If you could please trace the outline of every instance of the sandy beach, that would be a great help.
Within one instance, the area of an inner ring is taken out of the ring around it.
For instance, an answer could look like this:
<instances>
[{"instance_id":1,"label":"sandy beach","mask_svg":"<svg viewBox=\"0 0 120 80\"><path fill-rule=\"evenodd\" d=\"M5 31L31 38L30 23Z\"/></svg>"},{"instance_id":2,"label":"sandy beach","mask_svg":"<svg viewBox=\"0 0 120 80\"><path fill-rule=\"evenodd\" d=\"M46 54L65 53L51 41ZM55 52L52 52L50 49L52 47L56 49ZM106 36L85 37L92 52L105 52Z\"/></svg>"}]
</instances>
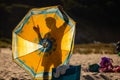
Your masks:
<instances>
[{"instance_id":1,"label":"sandy beach","mask_svg":"<svg viewBox=\"0 0 120 80\"><path fill-rule=\"evenodd\" d=\"M84 72L83 68L84 70L84 68L88 68L88 65L92 64L97 63L99 64L101 57L105 56L108 57L112 58L114 62L113 65L120 65L120 57L118 55L114 54L82 54L76 53L74 54L73 54L70 60L70 64L73 65L80 65L82 66L81 71L80 80L120 80L120 73L98 73L88 72ZM32 78L20 67L15 63L12 60L12 50L8 48L0 48L0 80L32 80Z\"/></svg>"}]
</instances>

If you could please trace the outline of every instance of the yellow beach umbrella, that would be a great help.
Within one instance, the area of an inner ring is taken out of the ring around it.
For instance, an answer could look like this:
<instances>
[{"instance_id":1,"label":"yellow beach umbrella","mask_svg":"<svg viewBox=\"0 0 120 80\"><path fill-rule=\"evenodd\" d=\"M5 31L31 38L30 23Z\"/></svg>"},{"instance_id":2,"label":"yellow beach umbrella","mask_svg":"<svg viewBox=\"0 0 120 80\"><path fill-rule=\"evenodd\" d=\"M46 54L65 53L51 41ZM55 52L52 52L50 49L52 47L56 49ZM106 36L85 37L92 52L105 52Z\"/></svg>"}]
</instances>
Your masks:
<instances>
[{"instance_id":1,"label":"yellow beach umbrella","mask_svg":"<svg viewBox=\"0 0 120 80\"><path fill-rule=\"evenodd\" d=\"M19 65L25 69L33 78L34 79L41 79L39 80L46 79L51 79L52 72L52 68L54 68L60 65L67 64L70 57L72 53L74 44L75 28L75 23L64 11L60 6L49 6L51 7L38 8L34 8L30 10L17 26L13 31L12 36L12 46L13 60Z\"/></svg>"}]
</instances>

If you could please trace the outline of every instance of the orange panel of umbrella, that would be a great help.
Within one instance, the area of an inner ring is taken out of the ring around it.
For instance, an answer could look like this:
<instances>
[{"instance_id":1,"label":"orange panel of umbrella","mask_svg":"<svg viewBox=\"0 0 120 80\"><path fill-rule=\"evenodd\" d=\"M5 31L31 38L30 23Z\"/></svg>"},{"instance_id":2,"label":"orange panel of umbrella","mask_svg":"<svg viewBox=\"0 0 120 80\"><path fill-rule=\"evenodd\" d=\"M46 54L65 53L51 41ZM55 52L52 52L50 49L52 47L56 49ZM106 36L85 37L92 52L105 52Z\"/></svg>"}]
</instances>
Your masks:
<instances>
[{"instance_id":1,"label":"orange panel of umbrella","mask_svg":"<svg viewBox=\"0 0 120 80\"><path fill-rule=\"evenodd\" d=\"M51 7L38 8L34 8L30 10L15 28L12 33L12 46L13 60L19 65L25 69L33 78L34 79L41 79L39 80L46 79L51 79L52 73L52 68L54 68L60 65L63 65L68 63L69 61L69 59L73 51L74 44L75 30L75 21L68 16L62 8L63 7L57 6L49 6Z\"/></svg>"}]
</instances>

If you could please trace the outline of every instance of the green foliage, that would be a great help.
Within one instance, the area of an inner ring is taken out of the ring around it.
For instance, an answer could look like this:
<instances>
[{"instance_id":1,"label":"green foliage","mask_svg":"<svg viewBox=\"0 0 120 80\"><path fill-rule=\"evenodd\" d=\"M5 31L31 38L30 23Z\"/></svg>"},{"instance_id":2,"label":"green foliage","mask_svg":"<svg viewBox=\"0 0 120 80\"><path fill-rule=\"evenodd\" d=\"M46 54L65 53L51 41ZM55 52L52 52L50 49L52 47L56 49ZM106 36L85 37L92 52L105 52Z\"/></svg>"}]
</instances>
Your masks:
<instances>
[{"instance_id":1,"label":"green foliage","mask_svg":"<svg viewBox=\"0 0 120 80\"><path fill-rule=\"evenodd\" d=\"M12 46L11 45L11 40L10 39L2 38L0 40L0 47L4 48Z\"/></svg>"},{"instance_id":2,"label":"green foliage","mask_svg":"<svg viewBox=\"0 0 120 80\"><path fill-rule=\"evenodd\" d=\"M83 44L75 45L74 52L74 53L87 54L93 53L98 54L114 54L115 52L115 46L114 45L109 43L110 44L104 43L99 43L95 44L91 43L93 44Z\"/></svg>"}]
</instances>

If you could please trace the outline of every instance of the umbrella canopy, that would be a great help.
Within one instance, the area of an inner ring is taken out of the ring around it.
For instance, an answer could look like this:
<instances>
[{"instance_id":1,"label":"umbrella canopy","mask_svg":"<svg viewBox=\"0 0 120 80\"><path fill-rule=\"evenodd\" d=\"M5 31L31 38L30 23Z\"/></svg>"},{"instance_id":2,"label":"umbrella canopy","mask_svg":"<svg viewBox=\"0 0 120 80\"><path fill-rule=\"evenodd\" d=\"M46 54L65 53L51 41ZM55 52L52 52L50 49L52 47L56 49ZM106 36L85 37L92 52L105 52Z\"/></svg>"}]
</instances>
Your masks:
<instances>
[{"instance_id":1,"label":"umbrella canopy","mask_svg":"<svg viewBox=\"0 0 120 80\"><path fill-rule=\"evenodd\" d=\"M12 36L12 44L13 60L19 65L25 69L33 78L34 79L50 79L52 74L52 68L54 68L60 65L67 64L70 57L72 53L74 45L75 27L75 23L64 11L60 6L49 6L51 7L38 8L34 8L29 11L22 20L13 31Z\"/></svg>"}]
</instances>

